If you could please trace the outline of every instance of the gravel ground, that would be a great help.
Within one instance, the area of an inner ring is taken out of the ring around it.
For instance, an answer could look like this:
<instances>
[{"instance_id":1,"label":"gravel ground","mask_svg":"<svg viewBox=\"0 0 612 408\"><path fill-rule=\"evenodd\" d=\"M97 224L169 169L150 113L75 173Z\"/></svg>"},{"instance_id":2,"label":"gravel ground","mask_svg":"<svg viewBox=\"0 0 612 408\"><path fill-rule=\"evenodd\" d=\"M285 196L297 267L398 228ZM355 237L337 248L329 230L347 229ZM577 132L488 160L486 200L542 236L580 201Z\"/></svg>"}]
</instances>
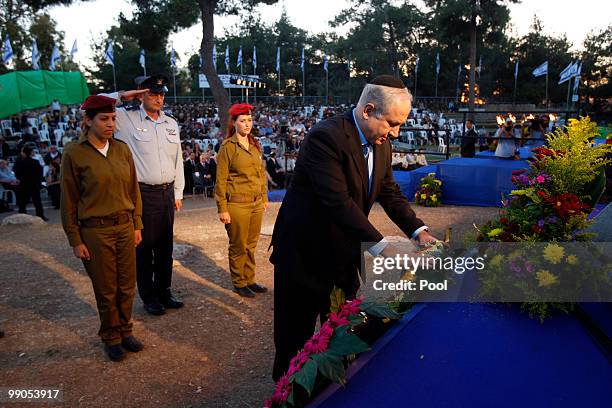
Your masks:
<instances>
[{"instance_id":1,"label":"gravel ground","mask_svg":"<svg viewBox=\"0 0 612 408\"><path fill-rule=\"evenodd\" d=\"M120 407L258 407L272 393L273 383L270 377L274 349L272 337L273 295L268 293L251 300L244 300L232 292L227 263L227 238L223 226L218 221L213 201L209 199L186 199L184 210L176 216L175 243L194 246L184 258L175 261L173 287L178 296L186 302L185 308L171 311L161 317L148 316L137 297L134 308L135 335L145 343L145 350L131 355L122 363L112 363L106 359L97 335L98 319L91 284L80 261L74 258L61 228L57 211L47 210L51 222L43 226L0 226L2 241L0 249L2 285L0 292L0 327L7 334L0 341L0 387L60 387L63 391L63 406ZM491 208L445 206L437 208L416 207L417 213L439 238L448 226L453 226L453 236L458 237L471 228L472 223L482 223L496 214L497 209ZM258 281L273 290L273 270L268 258L269 235L280 204L273 202L265 216L261 239L257 251ZM369 217L384 235L403 235L379 207L375 207Z\"/></svg>"}]
</instances>

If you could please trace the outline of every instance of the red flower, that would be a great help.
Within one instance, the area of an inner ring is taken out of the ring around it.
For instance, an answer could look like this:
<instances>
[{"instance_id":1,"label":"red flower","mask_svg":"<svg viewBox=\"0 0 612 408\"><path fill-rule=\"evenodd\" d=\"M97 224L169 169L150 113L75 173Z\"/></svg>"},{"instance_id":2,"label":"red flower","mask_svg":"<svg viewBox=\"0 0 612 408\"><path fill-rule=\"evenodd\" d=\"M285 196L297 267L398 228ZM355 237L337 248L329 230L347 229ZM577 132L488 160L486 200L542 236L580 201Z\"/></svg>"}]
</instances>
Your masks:
<instances>
[{"instance_id":1,"label":"red flower","mask_svg":"<svg viewBox=\"0 0 612 408\"><path fill-rule=\"evenodd\" d=\"M289 368L287 374L290 378L293 374L297 373L308 360L310 355L306 352L302 350L297 355L292 358L289 364Z\"/></svg>"},{"instance_id":2,"label":"red flower","mask_svg":"<svg viewBox=\"0 0 612 408\"><path fill-rule=\"evenodd\" d=\"M503 217L501 218L500 219L500 223L505 224L507 224L509 220L507 219L509 218Z\"/></svg>"},{"instance_id":3,"label":"red flower","mask_svg":"<svg viewBox=\"0 0 612 408\"><path fill-rule=\"evenodd\" d=\"M333 329L331 329L331 333L329 333L329 330L324 327L331 328L324 325L319 332L312 336L306 343L303 350L309 354L317 354L326 351L328 347L331 336L333 333Z\"/></svg>"},{"instance_id":4,"label":"red flower","mask_svg":"<svg viewBox=\"0 0 612 408\"><path fill-rule=\"evenodd\" d=\"M584 213L590 210L590 206L580 201L579 197L574 194L566 193L558 195L546 197L546 201L552 206L557 214L561 219L566 220L572 216L580 213Z\"/></svg>"},{"instance_id":5,"label":"red flower","mask_svg":"<svg viewBox=\"0 0 612 408\"><path fill-rule=\"evenodd\" d=\"M328 322L329 321L330 323L334 328L342 326L347 325L350 323L348 319L347 320L344 316L340 316L336 313L330 313Z\"/></svg>"},{"instance_id":6,"label":"red flower","mask_svg":"<svg viewBox=\"0 0 612 408\"><path fill-rule=\"evenodd\" d=\"M289 376L286 374L281 377L278 381L276 385L275 391L272 397L272 402L275 403L284 404L287 400L291 392L291 384L289 380Z\"/></svg>"},{"instance_id":7,"label":"red flower","mask_svg":"<svg viewBox=\"0 0 612 408\"><path fill-rule=\"evenodd\" d=\"M360 311L360 306L362 302L362 300L360 299L356 299L351 301L347 301L344 305L341 306L341 309L340 316L343 317L347 318L352 315L358 314Z\"/></svg>"}]
</instances>

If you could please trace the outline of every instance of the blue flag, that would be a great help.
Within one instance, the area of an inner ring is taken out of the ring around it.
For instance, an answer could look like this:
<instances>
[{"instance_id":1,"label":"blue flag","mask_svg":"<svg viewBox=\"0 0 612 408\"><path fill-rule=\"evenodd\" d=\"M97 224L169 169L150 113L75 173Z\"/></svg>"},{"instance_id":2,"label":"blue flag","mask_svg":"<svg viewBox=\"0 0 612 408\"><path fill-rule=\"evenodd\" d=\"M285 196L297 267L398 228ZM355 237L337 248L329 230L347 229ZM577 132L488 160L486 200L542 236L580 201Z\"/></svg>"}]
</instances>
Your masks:
<instances>
[{"instance_id":1,"label":"blue flag","mask_svg":"<svg viewBox=\"0 0 612 408\"><path fill-rule=\"evenodd\" d=\"M212 59L213 65L216 72L217 62L217 54L216 45L213 45L212 55Z\"/></svg>"},{"instance_id":2,"label":"blue flag","mask_svg":"<svg viewBox=\"0 0 612 408\"><path fill-rule=\"evenodd\" d=\"M105 58L106 60L109 64L114 66L114 57L112 41L109 41L108 46L105 52Z\"/></svg>"},{"instance_id":3,"label":"blue flag","mask_svg":"<svg viewBox=\"0 0 612 408\"><path fill-rule=\"evenodd\" d=\"M324 65L323 69L327 72L328 72L328 64L329 58L327 54L325 54L324 57Z\"/></svg>"},{"instance_id":4,"label":"blue flag","mask_svg":"<svg viewBox=\"0 0 612 408\"><path fill-rule=\"evenodd\" d=\"M3 63L6 64L11 60L14 54L12 48L8 34L7 34L5 38L2 56L3 56Z\"/></svg>"},{"instance_id":5,"label":"blue flag","mask_svg":"<svg viewBox=\"0 0 612 408\"><path fill-rule=\"evenodd\" d=\"M225 58L225 63L226 69L229 73L230 67L229 50L229 45L226 45Z\"/></svg>"},{"instance_id":6,"label":"blue flag","mask_svg":"<svg viewBox=\"0 0 612 408\"><path fill-rule=\"evenodd\" d=\"M440 64L439 51L436 56L436 73L438 76L440 69Z\"/></svg>"},{"instance_id":7,"label":"blue flag","mask_svg":"<svg viewBox=\"0 0 612 408\"><path fill-rule=\"evenodd\" d=\"M32 42L32 67L35 71L40 69L39 63L40 59L40 53L39 53L36 40L34 39Z\"/></svg>"},{"instance_id":8,"label":"blue flag","mask_svg":"<svg viewBox=\"0 0 612 408\"><path fill-rule=\"evenodd\" d=\"M240 67L242 64L242 46L240 46L238 55L237 59L237 63L236 67Z\"/></svg>"},{"instance_id":9,"label":"blue flag","mask_svg":"<svg viewBox=\"0 0 612 408\"><path fill-rule=\"evenodd\" d=\"M302 49L301 56L301 60L300 64L302 72L304 72L304 66L305 62L304 53L304 46Z\"/></svg>"},{"instance_id":10,"label":"blue flag","mask_svg":"<svg viewBox=\"0 0 612 408\"><path fill-rule=\"evenodd\" d=\"M144 49L141 49L139 60L139 63L143 69L146 69L146 66L145 53Z\"/></svg>"},{"instance_id":11,"label":"blue flag","mask_svg":"<svg viewBox=\"0 0 612 408\"><path fill-rule=\"evenodd\" d=\"M70 59L73 59L75 54L78 52L77 44L77 40L75 38L75 40L72 47L70 54Z\"/></svg>"},{"instance_id":12,"label":"blue flag","mask_svg":"<svg viewBox=\"0 0 612 408\"><path fill-rule=\"evenodd\" d=\"M57 45L55 45L52 52L49 68L50 71L55 71L55 70L59 61L60 65L61 63L61 57ZM111 51L112 53L112 49L111 47Z\"/></svg>"},{"instance_id":13,"label":"blue flag","mask_svg":"<svg viewBox=\"0 0 612 408\"><path fill-rule=\"evenodd\" d=\"M277 47L277 52L276 67L276 71L280 73L280 47Z\"/></svg>"},{"instance_id":14,"label":"blue flag","mask_svg":"<svg viewBox=\"0 0 612 408\"><path fill-rule=\"evenodd\" d=\"M257 59L256 52L256 48L254 45L253 50L253 66L255 70L257 67Z\"/></svg>"},{"instance_id":15,"label":"blue flag","mask_svg":"<svg viewBox=\"0 0 612 408\"><path fill-rule=\"evenodd\" d=\"M175 51L173 47L171 48L170 59L170 63L171 67L176 67L176 62Z\"/></svg>"}]
</instances>

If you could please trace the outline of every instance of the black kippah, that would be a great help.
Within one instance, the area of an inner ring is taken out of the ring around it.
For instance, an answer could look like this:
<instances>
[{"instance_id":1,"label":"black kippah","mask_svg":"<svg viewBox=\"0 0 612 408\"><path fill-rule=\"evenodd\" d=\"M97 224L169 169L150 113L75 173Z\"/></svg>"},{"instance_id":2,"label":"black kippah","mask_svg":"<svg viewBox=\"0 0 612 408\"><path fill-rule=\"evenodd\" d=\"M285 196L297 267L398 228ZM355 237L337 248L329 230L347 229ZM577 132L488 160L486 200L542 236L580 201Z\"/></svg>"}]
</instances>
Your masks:
<instances>
[{"instance_id":1,"label":"black kippah","mask_svg":"<svg viewBox=\"0 0 612 408\"><path fill-rule=\"evenodd\" d=\"M371 80L370 84L402 89L406 88L403 82L399 79L391 75L380 75Z\"/></svg>"}]
</instances>

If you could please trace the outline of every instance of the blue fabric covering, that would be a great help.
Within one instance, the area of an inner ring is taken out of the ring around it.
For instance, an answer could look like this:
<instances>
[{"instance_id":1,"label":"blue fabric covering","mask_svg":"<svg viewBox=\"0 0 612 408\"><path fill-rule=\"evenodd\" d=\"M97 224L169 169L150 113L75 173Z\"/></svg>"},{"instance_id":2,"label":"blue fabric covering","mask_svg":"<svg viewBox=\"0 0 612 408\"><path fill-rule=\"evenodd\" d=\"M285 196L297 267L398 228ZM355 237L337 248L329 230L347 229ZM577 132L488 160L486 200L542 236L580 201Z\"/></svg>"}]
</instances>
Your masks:
<instances>
[{"instance_id":1,"label":"blue fabric covering","mask_svg":"<svg viewBox=\"0 0 612 408\"><path fill-rule=\"evenodd\" d=\"M529 168L527 161L521 160L485 159L469 158L454 158L438 164L438 175L442 182L442 200L443 204L486 206L501 206L502 194L508 194L514 187L511 180L513 170Z\"/></svg>"},{"instance_id":2,"label":"blue fabric covering","mask_svg":"<svg viewBox=\"0 0 612 408\"><path fill-rule=\"evenodd\" d=\"M279 189L281 190L276 190L268 191L268 201L271 202L282 202L286 193L286 189Z\"/></svg>"},{"instance_id":3,"label":"blue fabric covering","mask_svg":"<svg viewBox=\"0 0 612 408\"><path fill-rule=\"evenodd\" d=\"M349 369L352 375L345 388L332 385L309 406L323 408L348 407L484 407L608 407L612 396L612 368L602 352L593 342L581 324L572 316L558 315L542 324L537 319L530 319L516 308L500 305L453 303L429 304L415 316L407 316L385 336L386 344L359 357ZM367 357L365 364L359 360ZM353 366L361 368L355 372Z\"/></svg>"},{"instance_id":4,"label":"blue fabric covering","mask_svg":"<svg viewBox=\"0 0 612 408\"><path fill-rule=\"evenodd\" d=\"M393 174L396 181L400 187L401 192L411 201L414 201L414 195L420 184L422 178L426 176L430 173L435 173L437 169L437 165L429 165L410 171L394 171Z\"/></svg>"},{"instance_id":5,"label":"blue fabric covering","mask_svg":"<svg viewBox=\"0 0 612 408\"><path fill-rule=\"evenodd\" d=\"M523 147L519 148L519 150L520 158L524 160L531 158L533 155L532 150L533 146L529 147ZM485 151L481 152L477 152L474 157L481 158L495 158L495 152L491 151Z\"/></svg>"}]
</instances>

